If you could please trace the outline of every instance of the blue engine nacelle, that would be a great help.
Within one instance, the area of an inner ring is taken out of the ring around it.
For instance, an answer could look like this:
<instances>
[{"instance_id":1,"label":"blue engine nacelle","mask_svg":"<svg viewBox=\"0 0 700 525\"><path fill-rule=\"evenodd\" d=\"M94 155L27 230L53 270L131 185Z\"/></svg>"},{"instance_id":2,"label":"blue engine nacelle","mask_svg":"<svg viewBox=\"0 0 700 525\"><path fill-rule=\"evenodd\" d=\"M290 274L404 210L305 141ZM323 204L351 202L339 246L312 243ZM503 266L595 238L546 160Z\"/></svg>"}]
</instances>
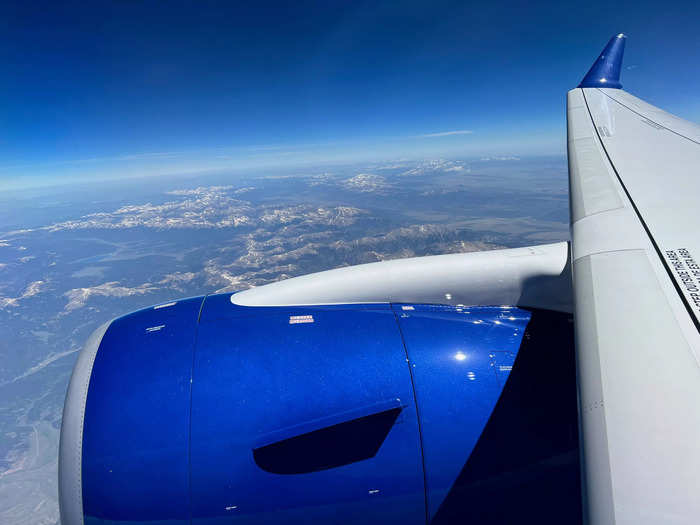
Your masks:
<instances>
[{"instance_id":1,"label":"blue engine nacelle","mask_svg":"<svg viewBox=\"0 0 700 525\"><path fill-rule=\"evenodd\" d=\"M414 304L382 304L293 307L248 307L232 304L231 293L183 300L146 309L115 320L98 330L80 355L69 388L62 426L59 469L62 524L293 523L508 523L534 520L539 523L574 523L581 520L575 374L571 317L566 314L509 307L461 307Z\"/></svg>"}]
</instances>

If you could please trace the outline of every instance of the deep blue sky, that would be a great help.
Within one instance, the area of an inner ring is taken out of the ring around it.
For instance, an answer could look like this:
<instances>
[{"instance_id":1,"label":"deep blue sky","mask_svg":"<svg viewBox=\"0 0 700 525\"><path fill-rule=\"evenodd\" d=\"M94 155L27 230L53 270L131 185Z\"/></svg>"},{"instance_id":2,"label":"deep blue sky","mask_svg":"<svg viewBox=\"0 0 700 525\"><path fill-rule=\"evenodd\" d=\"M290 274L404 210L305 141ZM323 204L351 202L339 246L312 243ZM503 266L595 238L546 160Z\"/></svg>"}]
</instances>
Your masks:
<instances>
[{"instance_id":1,"label":"deep blue sky","mask_svg":"<svg viewBox=\"0 0 700 525\"><path fill-rule=\"evenodd\" d=\"M249 2L256 7L241 7L242 2L191 2L41 3L24 2L14 7L4 6L0 20L2 79L0 94L0 188L74 180L273 165L414 157L549 154L565 154L565 91L575 87L610 36L622 31L629 35L622 79L625 89L685 118L700 121L700 3L631 2L524 3L520 4L433 1L417 2L354 2Z\"/></svg>"}]
</instances>

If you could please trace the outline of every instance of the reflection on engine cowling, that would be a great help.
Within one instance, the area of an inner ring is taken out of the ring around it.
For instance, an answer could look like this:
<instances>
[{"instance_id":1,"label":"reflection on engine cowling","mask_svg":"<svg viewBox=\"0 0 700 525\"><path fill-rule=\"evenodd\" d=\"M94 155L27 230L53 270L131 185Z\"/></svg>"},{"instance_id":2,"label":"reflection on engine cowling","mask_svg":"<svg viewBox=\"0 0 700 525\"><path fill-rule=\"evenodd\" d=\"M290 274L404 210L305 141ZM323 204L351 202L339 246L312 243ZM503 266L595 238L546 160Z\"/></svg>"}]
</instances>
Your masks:
<instances>
[{"instance_id":1,"label":"reflection on engine cowling","mask_svg":"<svg viewBox=\"0 0 700 525\"><path fill-rule=\"evenodd\" d=\"M82 450L77 478L85 523L358 523L512 523L531 513L541 523L581 522L576 395L571 315L515 308L388 304L287 307L245 307L232 304L229 293L180 301L146 309L113 321L99 343L84 400L68 393L74 413L83 401L82 443L62 443L62 449ZM72 488L69 469L62 460L61 489L67 495ZM62 517L73 516L62 497ZM74 417L63 425L80 424Z\"/></svg>"}]
</instances>

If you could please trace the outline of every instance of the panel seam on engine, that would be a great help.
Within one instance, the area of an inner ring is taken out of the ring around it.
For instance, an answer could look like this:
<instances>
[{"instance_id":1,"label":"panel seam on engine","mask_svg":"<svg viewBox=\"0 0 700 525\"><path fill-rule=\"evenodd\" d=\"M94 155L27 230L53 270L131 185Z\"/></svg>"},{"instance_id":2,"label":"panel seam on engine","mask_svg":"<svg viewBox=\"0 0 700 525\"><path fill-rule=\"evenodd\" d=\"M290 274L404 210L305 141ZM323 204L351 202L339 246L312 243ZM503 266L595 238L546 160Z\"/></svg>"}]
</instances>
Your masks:
<instances>
[{"instance_id":1,"label":"panel seam on engine","mask_svg":"<svg viewBox=\"0 0 700 525\"><path fill-rule=\"evenodd\" d=\"M424 488L424 495L425 515L426 525L430 521L429 516L428 495L427 476L425 460L423 439L421 418L419 408L413 373L410 359L408 353L408 349L397 313L394 308L394 304L390 302L390 305L399 333L403 347L409 372L409 376L413 393L413 398L415 406L417 421L418 433L420 448L422 469Z\"/></svg>"},{"instance_id":2,"label":"panel seam on engine","mask_svg":"<svg viewBox=\"0 0 700 525\"><path fill-rule=\"evenodd\" d=\"M189 523L191 524L193 520L193 510L194 504L192 486L192 419L194 372L199 328L204 305L208 295L203 297L199 308L192 347L192 356L190 374L189 408L188 429L188 487L189 509Z\"/></svg>"}]
</instances>

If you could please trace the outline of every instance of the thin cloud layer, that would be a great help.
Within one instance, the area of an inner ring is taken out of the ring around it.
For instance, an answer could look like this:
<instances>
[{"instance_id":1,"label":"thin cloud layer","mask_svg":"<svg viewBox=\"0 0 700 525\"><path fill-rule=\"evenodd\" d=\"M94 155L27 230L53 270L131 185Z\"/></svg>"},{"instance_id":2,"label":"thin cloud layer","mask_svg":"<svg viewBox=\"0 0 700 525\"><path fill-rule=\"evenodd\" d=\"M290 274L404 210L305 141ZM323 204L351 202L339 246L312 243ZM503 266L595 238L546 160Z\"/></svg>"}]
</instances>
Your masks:
<instances>
[{"instance_id":1,"label":"thin cloud layer","mask_svg":"<svg viewBox=\"0 0 700 525\"><path fill-rule=\"evenodd\" d=\"M461 135L474 134L473 130L454 130L452 131L448 131L432 133L419 135L419 137L426 138L443 137L448 136Z\"/></svg>"}]
</instances>

